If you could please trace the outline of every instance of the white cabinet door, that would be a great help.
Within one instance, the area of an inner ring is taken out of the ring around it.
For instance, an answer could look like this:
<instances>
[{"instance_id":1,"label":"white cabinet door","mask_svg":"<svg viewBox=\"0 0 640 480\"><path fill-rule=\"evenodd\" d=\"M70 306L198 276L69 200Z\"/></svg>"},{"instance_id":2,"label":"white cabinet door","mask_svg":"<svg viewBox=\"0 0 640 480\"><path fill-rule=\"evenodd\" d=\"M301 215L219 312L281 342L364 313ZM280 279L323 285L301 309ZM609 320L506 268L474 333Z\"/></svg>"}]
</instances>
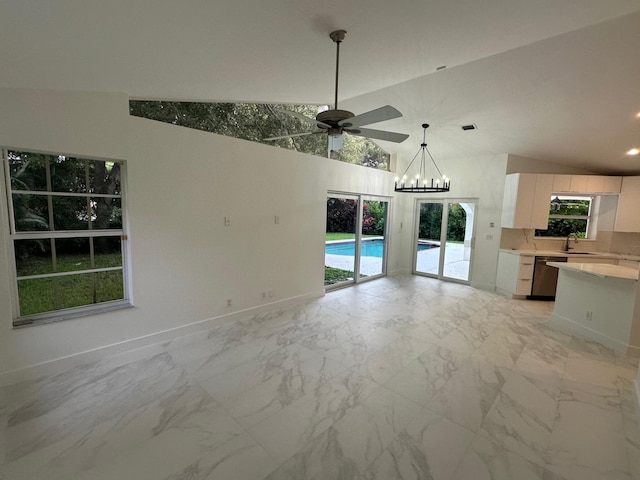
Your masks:
<instances>
[{"instance_id":1,"label":"white cabinet door","mask_svg":"<svg viewBox=\"0 0 640 480\"><path fill-rule=\"evenodd\" d=\"M621 190L622 176L604 176L604 188L603 192L606 193L618 194Z\"/></svg>"},{"instance_id":2,"label":"white cabinet door","mask_svg":"<svg viewBox=\"0 0 640 480\"><path fill-rule=\"evenodd\" d=\"M616 194L620 192L620 189L622 177L616 176L588 175L587 178L587 186L586 193L597 193Z\"/></svg>"},{"instance_id":3,"label":"white cabinet door","mask_svg":"<svg viewBox=\"0 0 640 480\"><path fill-rule=\"evenodd\" d=\"M640 176L623 177L619 199L615 227L615 231L620 232L640 232Z\"/></svg>"},{"instance_id":4,"label":"white cabinet door","mask_svg":"<svg viewBox=\"0 0 640 480\"><path fill-rule=\"evenodd\" d=\"M571 175L562 175L554 174L553 177L553 182L552 189L553 193L564 193L570 191L571 181Z\"/></svg>"},{"instance_id":5,"label":"white cabinet door","mask_svg":"<svg viewBox=\"0 0 640 480\"><path fill-rule=\"evenodd\" d=\"M597 193L604 192L604 182L606 176L594 175L587 176L586 188L585 193Z\"/></svg>"},{"instance_id":6,"label":"white cabinet door","mask_svg":"<svg viewBox=\"0 0 640 480\"><path fill-rule=\"evenodd\" d=\"M499 252L496 282L496 287L498 291L512 295L524 296L531 295L532 283L534 264L534 255L521 255L503 252Z\"/></svg>"},{"instance_id":7,"label":"white cabinet door","mask_svg":"<svg viewBox=\"0 0 640 480\"><path fill-rule=\"evenodd\" d=\"M539 174L518 174L507 175L505 181L505 188L502 217L502 227L508 228L547 229L549 208L553 179L553 175Z\"/></svg>"},{"instance_id":8,"label":"white cabinet door","mask_svg":"<svg viewBox=\"0 0 640 480\"><path fill-rule=\"evenodd\" d=\"M620 192L620 188L622 177L616 176L588 175L577 175L553 174L552 193L606 193L615 194Z\"/></svg>"},{"instance_id":9,"label":"white cabinet door","mask_svg":"<svg viewBox=\"0 0 640 480\"><path fill-rule=\"evenodd\" d=\"M499 251L498 260L496 283L497 289L510 294L515 294L516 288L517 288L519 268L520 256L516 254L507 253Z\"/></svg>"},{"instance_id":10,"label":"white cabinet door","mask_svg":"<svg viewBox=\"0 0 640 480\"><path fill-rule=\"evenodd\" d=\"M570 192L575 193L583 193L588 192L588 178L591 176L585 175L572 175L570 185Z\"/></svg>"},{"instance_id":11,"label":"white cabinet door","mask_svg":"<svg viewBox=\"0 0 640 480\"><path fill-rule=\"evenodd\" d=\"M544 230L548 228L548 224L550 207L551 196L553 181L553 175L543 174L538 174L536 177L536 182L534 195L532 201L532 207L530 227L528 228L540 229Z\"/></svg>"}]
</instances>

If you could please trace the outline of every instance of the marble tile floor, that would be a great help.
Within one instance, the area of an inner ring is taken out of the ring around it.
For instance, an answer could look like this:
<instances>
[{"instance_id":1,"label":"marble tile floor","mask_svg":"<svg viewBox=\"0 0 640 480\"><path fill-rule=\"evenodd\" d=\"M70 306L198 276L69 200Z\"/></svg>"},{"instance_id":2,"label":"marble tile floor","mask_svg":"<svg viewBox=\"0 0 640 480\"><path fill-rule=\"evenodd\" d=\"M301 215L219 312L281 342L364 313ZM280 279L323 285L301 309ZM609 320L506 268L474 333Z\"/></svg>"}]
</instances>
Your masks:
<instances>
[{"instance_id":1,"label":"marble tile floor","mask_svg":"<svg viewBox=\"0 0 640 480\"><path fill-rule=\"evenodd\" d=\"M640 428L632 389L638 362L591 342L547 328L552 303L513 300L463 285L410 275L385 278L329 293L325 297L281 311L257 316L134 351L108 357L41 379L0 388L0 480L46 479L219 480L394 480L609 480L640 479Z\"/></svg>"}]
</instances>

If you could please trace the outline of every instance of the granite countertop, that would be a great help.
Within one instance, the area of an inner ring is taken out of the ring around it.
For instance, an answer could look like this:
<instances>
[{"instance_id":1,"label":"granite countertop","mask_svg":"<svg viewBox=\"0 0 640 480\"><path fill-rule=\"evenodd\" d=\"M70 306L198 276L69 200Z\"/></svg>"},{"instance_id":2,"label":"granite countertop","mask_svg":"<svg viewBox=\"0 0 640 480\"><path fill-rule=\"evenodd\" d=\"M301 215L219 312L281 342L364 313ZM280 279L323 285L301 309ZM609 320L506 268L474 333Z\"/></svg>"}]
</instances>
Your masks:
<instances>
[{"instance_id":1,"label":"granite countertop","mask_svg":"<svg viewBox=\"0 0 640 480\"><path fill-rule=\"evenodd\" d=\"M639 271L635 268L607 264L589 263L577 263L555 262L547 262L548 266L556 267L562 269L579 272L603 278L617 278L637 281Z\"/></svg>"}]
</instances>

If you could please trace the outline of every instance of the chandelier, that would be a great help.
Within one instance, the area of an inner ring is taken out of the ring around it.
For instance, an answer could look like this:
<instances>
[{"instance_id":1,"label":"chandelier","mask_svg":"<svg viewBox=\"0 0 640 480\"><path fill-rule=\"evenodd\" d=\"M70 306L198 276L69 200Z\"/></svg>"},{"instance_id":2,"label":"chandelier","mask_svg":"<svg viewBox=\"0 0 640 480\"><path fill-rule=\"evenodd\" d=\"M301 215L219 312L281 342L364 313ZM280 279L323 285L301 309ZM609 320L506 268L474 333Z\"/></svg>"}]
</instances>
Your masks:
<instances>
[{"instance_id":1,"label":"chandelier","mask_svg":"<svg viewBox=\"0 0 640 480\"><path fill-rule=\"evenodd\" d=\"M409 164L402 177L395 177L395 192L419 193L428 192L448 192L450 189L450 179L445 175L443 175L432 156L427 147L426 138L426 130L430 125L425 123L421 125L424 130L423 135L423 141L418 151ZM427 164L426 157L427 153L440 178L427 180L426 171ZM409 180L407 174L421 152L420 163L416 175Z\"/></svg>"}]
</instances>

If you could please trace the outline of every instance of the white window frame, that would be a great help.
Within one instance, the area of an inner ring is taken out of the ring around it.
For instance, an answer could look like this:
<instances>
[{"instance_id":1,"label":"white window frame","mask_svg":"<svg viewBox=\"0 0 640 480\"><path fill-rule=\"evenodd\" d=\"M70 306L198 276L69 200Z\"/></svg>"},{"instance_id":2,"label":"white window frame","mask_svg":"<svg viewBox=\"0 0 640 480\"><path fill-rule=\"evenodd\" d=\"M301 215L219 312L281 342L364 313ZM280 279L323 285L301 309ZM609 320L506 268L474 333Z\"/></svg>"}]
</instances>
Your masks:
<instances>
[{"instance_id":1,"label":"white window frame","mask_svg":"<svg viewBox=\"0 0 640 480\"><path fill-rule=\"evenodd\" d=\"M591 240L595 239L594 218L594 207L596 204L596 197L589 195L553 194L550 198L550 201L557 197L562 199L573 200L571 199L580 200L590 200L588 215L559 215L549 214L548 219L563 219L582 220L586 220L587 222L585 237L579 239L584 240ZM563 239L567 237L563 236L536 236L536 238L545 239Z\"/></svg>"},{"instance_id":2,"label":"white window frame","mask_svg":"<svg viewBox=\"0 0 640 480\"><path fill-rule=\"evenodd\" d=\"M2 147L2 157L4 181L0 183L4 185L6 205L0 205L4 213L5 225L9 225L8 235L4 235L8 245L7 251L12 285L12 315L14 327L46 323L87 316L130 307L132 306L130 287L130 263L126 198L127 183L126 178L126 162L119 159L107 159L81 155L77 155L40 151L35 149ZM120 194L81 193L46 191L14 190L11 185L9 162L7 156L8 151L20 151L53 156L65 156L104 162L116 162L120 164ZM22 194L67 197L119 198L122 212L122 228L105 230L57 230L16 231L13 203L13 195L16 191ZM16 260L15 241L60 238L92 238L109 236L121 238L122 265L118 267L95 268L87 270L76 270L69 272L48 273L19 277L17 273ZM70 275L122 270L123 298L98 303L28 315L21 315L18 285L18 281L26 279L53 278Z\"/></svg>"}]
</instances>

